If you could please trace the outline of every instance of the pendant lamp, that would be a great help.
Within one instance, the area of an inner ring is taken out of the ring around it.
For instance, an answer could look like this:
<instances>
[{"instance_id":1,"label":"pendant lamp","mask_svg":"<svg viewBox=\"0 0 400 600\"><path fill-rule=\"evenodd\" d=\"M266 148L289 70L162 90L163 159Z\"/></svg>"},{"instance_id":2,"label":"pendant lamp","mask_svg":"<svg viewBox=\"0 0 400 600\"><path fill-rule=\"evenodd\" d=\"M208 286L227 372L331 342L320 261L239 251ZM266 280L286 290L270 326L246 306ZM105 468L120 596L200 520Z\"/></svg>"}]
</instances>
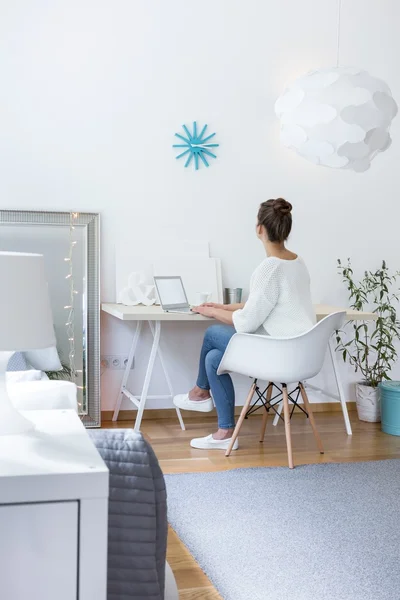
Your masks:
<instances>
[{"instance_id":1,"label":"pendant lamp","mask_svg":"<svg viewBox=\"0 0 400 600\"><path fill-rule=\"evenodd\" d=\"M383 81L358 68L339 66L339 52L341 0L339 0L338 19L337 66L310 72L298 79L286 89L276 102L275 111L281 122L281 142L315 164L335 168L351 169L357 172L364 172L370 167L371 161L378 153L387 150L391 144L390 125L398 110L388 85Z\"/></svg>"}]
</instances>

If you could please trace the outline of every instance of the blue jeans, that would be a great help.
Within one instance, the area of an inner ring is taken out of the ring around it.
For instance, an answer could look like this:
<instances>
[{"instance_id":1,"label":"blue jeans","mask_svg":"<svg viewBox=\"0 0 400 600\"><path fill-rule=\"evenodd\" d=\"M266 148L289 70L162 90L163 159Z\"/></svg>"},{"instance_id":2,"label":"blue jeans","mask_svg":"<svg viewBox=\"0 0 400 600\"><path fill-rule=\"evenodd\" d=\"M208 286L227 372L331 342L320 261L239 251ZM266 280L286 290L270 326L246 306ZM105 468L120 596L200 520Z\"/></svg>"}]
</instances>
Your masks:
<instances>
[{"instance_id":1,"label":"blue jeans","mask_svg":"<svg viewBox=\"0 0 400 600\"><path fill-rule=\"evenodd\" d=\"M224 353L231 338L235 334L235 330L232 326L219 325L215 325L208 328L205 334L200 356L199 372L197 382L197 386L205 390L211 390L218 416L218 426L222 429L227 429L234 428L235 424L234 414L235 400L235 393L231 377L227 374L217 375L218 368Z\"/></svg>"}]
</instances>

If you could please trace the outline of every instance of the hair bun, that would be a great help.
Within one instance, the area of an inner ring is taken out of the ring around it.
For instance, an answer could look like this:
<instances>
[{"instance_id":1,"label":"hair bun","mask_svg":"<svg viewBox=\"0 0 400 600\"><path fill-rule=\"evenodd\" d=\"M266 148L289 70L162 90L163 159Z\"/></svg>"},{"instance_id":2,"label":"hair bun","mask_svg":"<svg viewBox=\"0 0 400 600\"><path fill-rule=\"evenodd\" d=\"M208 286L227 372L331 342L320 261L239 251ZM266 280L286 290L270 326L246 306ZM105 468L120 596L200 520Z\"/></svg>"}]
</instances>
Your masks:
<instances>
[{"instance_id":1,"label":"hair bun","mask_svg":"<svg viewBox=\"0 0 400 600\"><path fill-rule=\"evenodd\" d=\"M275 212L281 215L286 215L290 214L292 210L292 206L289 202L282 198L278 198L273 201L273 208Z\"/></svg>"}]
</instances>

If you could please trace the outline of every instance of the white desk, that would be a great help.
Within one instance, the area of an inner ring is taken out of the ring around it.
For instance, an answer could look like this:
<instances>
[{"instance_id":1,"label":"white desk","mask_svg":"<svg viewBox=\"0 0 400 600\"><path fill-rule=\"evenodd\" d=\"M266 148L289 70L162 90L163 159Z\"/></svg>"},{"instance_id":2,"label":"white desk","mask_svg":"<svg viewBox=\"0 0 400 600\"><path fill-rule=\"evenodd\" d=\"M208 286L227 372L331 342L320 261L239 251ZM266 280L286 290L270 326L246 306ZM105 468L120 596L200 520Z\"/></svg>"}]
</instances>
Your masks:
<instances>
[{"instance_id":1,"label":"white desk","mask_svg":"<svg viewBox=\"0 0 400 600\"><path fill-rule=\"evenodd\" d=\"M193 313L168 313L164 312L160 305L146 306L141 305L135 306L125 306L121 304L103 303L102 308L103 311L123 321L145 321L150 322L173 321L185 321L196 322L213 321L214 319L206 317Z\"/></svg>"},{"instance_id":2,"label":"white desk","mask_svg":"<svg viewBox=\"0 0 400 600\"><path fill-rule=\"evenodd\" d=\"M123 321L136 321L136 327L133 336L128 362L124 373L120 390L114 410L113 421L117 420L123 397L126 396L138 409L134 430L139 431L147 399L172 399L174 394L171 382L159 344L161 331L161 322L167 321L202 322L211 322L216 320L193 314L165 313L160 306L126 306L119 304L105 303L101 305L103 311ZM142 329L143 321L147 322L153 336L153 342L141 394L134 394L129 391L126 386ZM341 382L337 363L334 340L332 339L329 345L329 350L338 390L338 396L314 386L307 384L309 388L319 391L341 403L347 433L352 434L343 387ZM157 354L160 360L167 383L169 395L149 396L148 391ZM375 313L365 312L325 305L315 305L317 320L321 320L328 315L346 309L348 320L376 320ZM179 409L176 409L181 428L185 428ZM279 415L275 418L279 420Z\"/></svg>"},{"instance_id":3,"label":"white desk","mask_svg":"<svg viewBox=\"0 0 400 600\"><path fill-rule=\"evenodd\" d=\"M66 600L87 599L106 600L107 574L108 474L108 470L93 444L75 411L71 410L35 410L22 413L37 425L34 431L21 435L0 436L0 564L1 598L12 600L25 600L32 598L43 600Z\"/></svg>"},{"instance_id":4,"label":"white desk","mask_svg":"<svg viewBox=\"0 0 400 600\"><path fill-rule=\"evenodd\" d=\"M172 400L174 394L171 381L160 345L161 323L165 321L192 322L205 322L214 320L197 314L173 313L167 313L159 306L126 306L119 304L112 304L106 303L101 305L103 311L123 321L135 321L136 325L129 354L128 362L125 369L113 416L113 421L117 420L124 395L138 408L134 430L139 431L147 399L154 399L158 400L167 399ZM143 322L147 322L153 337L153 341L141 394L133 394L126 387L142 329ZM157 354L158 354L168 388L169 394L165 395L148 395L148 391ZM175 408L182 430L185 426L179 409Z\"/></svg>"}]
</instances>

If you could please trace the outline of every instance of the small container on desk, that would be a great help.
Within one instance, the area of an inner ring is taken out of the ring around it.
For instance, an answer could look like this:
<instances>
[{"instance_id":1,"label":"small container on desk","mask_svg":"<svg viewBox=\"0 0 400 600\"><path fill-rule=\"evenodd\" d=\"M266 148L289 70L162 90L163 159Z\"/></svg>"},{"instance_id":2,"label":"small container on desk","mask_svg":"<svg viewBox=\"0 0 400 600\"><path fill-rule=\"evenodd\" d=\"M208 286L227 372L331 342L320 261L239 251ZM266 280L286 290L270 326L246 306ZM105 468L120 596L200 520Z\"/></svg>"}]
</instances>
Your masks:
<instances>
[{"instance_id":1,"label":"small container on desk","mask_svg":"<svg viewBox=\"0 0 400 600\"><path fill-rule=\"evenodd\" d=\"M240 303L242 300L242 295L243 289L241 288L225 288L224 291L224 304L233 304Z\"/></svg>"}]
</instances>

